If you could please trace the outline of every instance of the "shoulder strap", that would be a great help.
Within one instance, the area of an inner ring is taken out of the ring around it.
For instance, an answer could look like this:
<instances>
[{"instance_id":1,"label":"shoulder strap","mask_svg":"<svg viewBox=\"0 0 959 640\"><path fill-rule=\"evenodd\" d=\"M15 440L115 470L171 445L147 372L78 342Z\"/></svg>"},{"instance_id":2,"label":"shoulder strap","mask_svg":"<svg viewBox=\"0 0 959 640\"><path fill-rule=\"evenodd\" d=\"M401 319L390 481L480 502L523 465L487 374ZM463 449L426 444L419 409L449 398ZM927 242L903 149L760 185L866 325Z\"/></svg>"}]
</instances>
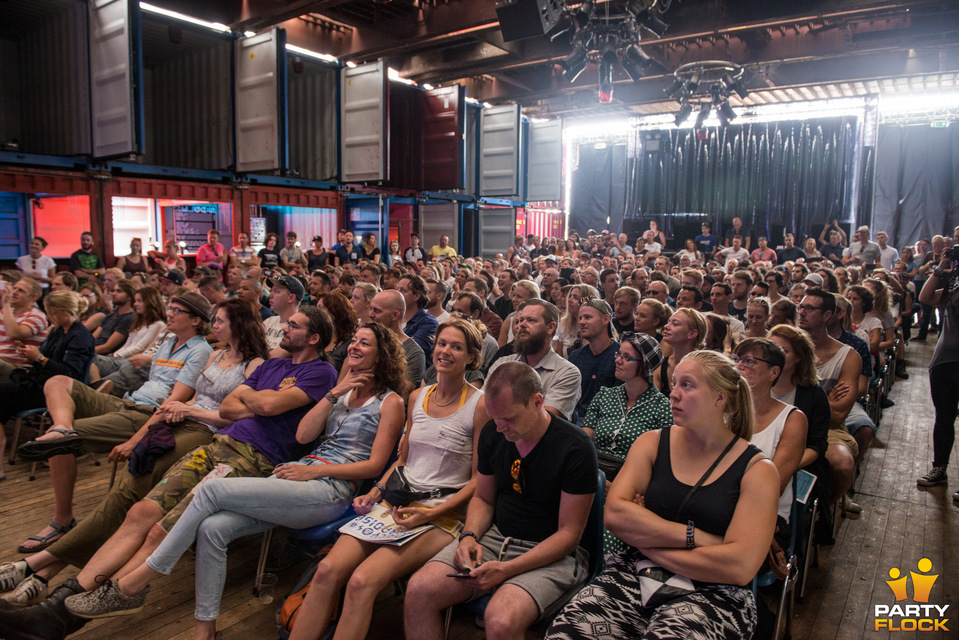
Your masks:
<instances>
[{"instance_id":1,"label":"shoulder strap","mask_svg":"<svg viewBox=\"0 0 959 640\"><path fill-rule=\"evenodd\" d=\"M690 490L685 497L676 511L677 518L695 492L696 492L736 443L739 437L734 435L732 440L720 454L714 462L697 482Z\"/></svg>"}]
</instances>

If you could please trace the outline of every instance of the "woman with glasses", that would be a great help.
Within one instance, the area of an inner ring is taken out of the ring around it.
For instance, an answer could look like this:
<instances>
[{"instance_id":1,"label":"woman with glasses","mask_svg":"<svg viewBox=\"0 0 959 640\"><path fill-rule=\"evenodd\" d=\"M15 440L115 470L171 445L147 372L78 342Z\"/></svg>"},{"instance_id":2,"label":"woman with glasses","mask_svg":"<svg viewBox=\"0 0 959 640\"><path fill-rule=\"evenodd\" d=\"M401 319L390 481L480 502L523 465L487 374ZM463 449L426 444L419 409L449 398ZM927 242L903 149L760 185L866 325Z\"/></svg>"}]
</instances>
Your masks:
<instances>
[{"instance_id":1,"label":"woman with glasses","mask_svg":"<svg viewBox=\"0 0 959 640\"><path fill-rule=\"evenodd\" d=\"M29 253L17 259L16 266L24 275L32 278L38 282L43 290L48 289L56 273L56 264L53 259L42 254L43 250L49 245L44 238L37 236L31 240L29 247Z\"/></svg>"},{"instance_id":2,"label":"woman with glasses","mask_svg":"<svg viewBox=\"0 0 959 640\"><path fill-rule=\"evenodd\" d=\"M756 602L748 586L766 558L775 525L778 475L773 464L749 441L754 426L750 388L727 356L710 351L696 351L686 356L675 369L675 385L670 396L674 425L638 436L608 495L605 508L606 527L631 547L606 557L606 569L556 617L546 639L618 640L622 638L680 638L739 639L752 637L756 622ZM649 598L649 588L640 572L649 564L688 579L686 592L676 592L661 602Z\"/></svg>"},{"instance_id":3,"label":"woman with glasses","mask_svg":"<svg viewBox=\"0 0 959 640\"><path fill-rule=\"evenodd\" d=\"M102 323L111 310L106 302L102 291L100 287L96 282L88 281L80 289L80 295L87 301L86 311L81 314L80 318L84 325L92 334Z\"/></svg>"},{"instance_id":4,"label":"woman with glasses","mask_svg":"<svg viewBox=\"0 0 959 640\"><path fill-rule=\"evenodd\" d=\"M554 337L552 347L561 357L566 357L581 344L579 334L579 309L586 302L600 298L598 290L594 287L584 284L573 284L565 288L567 304L566 310L561 316ZM505 335L502 330L500 336Z\"/></svg>"},{"instance_id":5,"label":"woman with glasses","mask_svg":"<svg viewBox=\"0 0 959 640\"><path fill-rule=\"evenodd\" d=\"M807 433L807 417L793 405L785 403L773 397L772 390L782 373L786 363L784 351L777 343L765 338L748 338L736 346L733 358L740 373L750 386L755 416L754 430L750 442L757 447L773 461L779 473L779 497L776 537L783 549L788 546L789 532L788 524L793 500L792 479L801 462L805 448Z\"/></svg>"},{"instance_id":6,"label":"woman with glasses","mask_svg":"<svg viewBox=\"0 0 959 640\"><path fill-rule=\"evenodd\" d=\"M663 330L664 360L657 372L655 385L663 394L668 395L672 388L672 379L676 366L688 353L705 348L708 327L707 320L703 314L696 310L687 308L679 308L671 315Z\"/></svg>"},{"instance_id":7,"label":"woman with glasses","mask_svg":"<svg viewBox=\"0 0 959 640\"><path fill-rule=\"evenodd\" d=\"M627 331L620 336L620 348L615 360L615 377L624 384L611 387L601 387L590 403L582 428L593 440L598 452L619 459L620 464L624 461L635 439L647 431L663 428L672 424L672 415L668 398L651 384L655 372L662 363L663 356L658 341L646 334ZM608 532L604 532L604 554L621 550L626 546ZM610 484L615 475L607 472L607 480Z\"/></svg>"},{"instance_id":8,"label":"woman with glasses","mask_svg":"<svg viewBox=\"0 0 959 640\"><path fill-rule=\"evenodd\" d=\"M488 420L482 393L466 382L466 371L478 369L482 362L482 340L480 332L470 321L452 317L438 327L433 359L437 370L437 385L415 390L410 394L407 426L400 444L398 458L369 493L354 499L354 509L364 515L383 499L383 491L395 469L403 468L410 487L419 492L438 490L440 497L426 498L408 505L390 505L392 521L409 529L428 524L430 528L403 546L366 542L350 535L341 535L330 552L319 565L289 640L318 639L326 630L345 586L346 592L334 638L363 638L367 635L376 595L392 581L414 572L448 544L462 526L462 512L472 496L475 487L477 468L476 448L481 430Z\"/></svg>"}]
</instances>

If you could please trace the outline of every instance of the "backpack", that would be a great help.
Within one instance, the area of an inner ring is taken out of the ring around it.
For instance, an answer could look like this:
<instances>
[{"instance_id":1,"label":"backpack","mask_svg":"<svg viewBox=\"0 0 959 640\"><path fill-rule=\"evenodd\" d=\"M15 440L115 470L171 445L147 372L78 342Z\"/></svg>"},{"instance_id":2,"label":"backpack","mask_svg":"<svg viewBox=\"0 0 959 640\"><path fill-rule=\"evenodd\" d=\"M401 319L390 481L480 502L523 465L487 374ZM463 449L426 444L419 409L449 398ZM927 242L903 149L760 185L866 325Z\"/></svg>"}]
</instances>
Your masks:
<instances>
[{"instance_id":1,"label":"backpack","mask_svg":"<svg viewBox=\"0 0 959 640\"><path fill-rule=\"evenodd\" d=\"M310 562L300 579L294 587L290 595L286 597L276 615L277 630L282 640L287 640L296 621L297 616L308 593L319 563L329 552L332 548L332 543L322 547ZM330 622L332 626L338 618L339 606L339 601L337 601Z\"/></svg>"}]
</instances>

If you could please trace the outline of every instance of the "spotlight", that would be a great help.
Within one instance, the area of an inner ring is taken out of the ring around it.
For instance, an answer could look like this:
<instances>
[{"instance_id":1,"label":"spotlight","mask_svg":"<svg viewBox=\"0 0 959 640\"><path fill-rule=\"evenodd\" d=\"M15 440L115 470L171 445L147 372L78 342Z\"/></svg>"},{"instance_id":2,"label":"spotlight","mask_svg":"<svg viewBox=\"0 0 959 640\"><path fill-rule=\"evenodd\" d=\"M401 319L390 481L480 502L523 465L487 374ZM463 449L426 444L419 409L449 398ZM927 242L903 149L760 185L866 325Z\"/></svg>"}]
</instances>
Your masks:
<instances>
[{"instance_id":1,"label":"spotlight","mask_svg":"<svg viewBox=\"0 0 959 640\"><path fill-rule=\"evenodd\" d=\"M727 100L723 100L717 109L717 116L722 124L724 126L728 125L731 120L735 119L737 115Z\"/></svg>"},{"instance_id":2,"label":"spotlight","mask_svg":"<svg viewBox=\"0 0 959 640\"><path fill-rule=\"evenodd\" d=\"M647 9L640 12L636 13L636 20L659 37L662 37L668 29L669 25L653 14L650 10Z\"/></svg>"},{"instance_id":3,"label":"spotlight","mask_svg":"<svg viewBox=\"0 0 959 640\"><path fill-rule=\"evenodd\" d=\"M703 102L700 107L700 111L696 119L695 128L699 129L703 128L704 124L710 113L711 109L711 102Z\"/></svg>"},{"instance_id":4,"label":"spotlight","mask_svg":"<svg viewBox=\"0 0 959 640\"><path fill-rule=\"evenodd\" d=\"M612 64L604 58L600 63L599 68L599 102L606 104L611 102L613 97Z\"/></svg>"},{"instance_id":5,"label":"spotlight","mask_svg":"<svg viewBox=\"0 0 959 640\"><path fill-rule=\"evenodd\" d=\"M701 79L701 74L698 70L690 76L686 86L690 94L694 93L698 90Z\"/></svg>"},{"instance_id":6,"label":"spotlight","mask_svg":"<svg viewBox=\"0 0 959 640\"><path fill-rule=\"evenodd\" d=\"M684 92L685 84L682 80L676 79L672 85L667 89L665 91L666 95L671 98L676 99Z\"/></svg>"},{"instance_id":7,"label":"spotlight","mask_svg":"<svg viewBox=\"0 0 959 640\"><path fill-rule=\"evenodd\" d=\"M678 126L682 125L692 113L693 107L692 105L686 102L683 102L678 113L676 114L675 119L675 125Z\"/></svg>"},{"instance_id":8,"label":"spotlight","mask_svg":"<svg viewBox=\"0 0 959 640\"><path fill-rule=\"evenodd\" d=\"M642 73L650 68L654 60L649 56L636 44L632 44L626 49L623 67L634 81L638 80ZM637 70L635 75L630 70L630 66Z\"/></svg>"},{"instance_id":9,"label":"spotlight","mask_svg":"<svg viewBox=\"0 0 959 640\"><path fill-rule=\"evenodd\" d=\"M573 82L586 67L588 53L586 47L581 43L574 45L573 51L565 58L562 64L564 71L564 76L569 82Z\"/></svg>"},{"instance_id":10,"label":"spotlight","mask_svg":"<svg viewBox=\"0 0 959 640\"><path fill-rule=\"evenodd\" d=\"M592 16L593 10L593 1L587 1L582 3L574 14L574 19L579 28L584 28Z\"/></svg>"},{"instance_id":11,"label":"spotlight","mask_svg":"<svg viewBox=\"0 0 959 640\"><path fill-rule=\"evenodd\" d=\"M724 76L724 81L729 89L736 92L742 100L748 96L748 91L742 81L741 77L734 80L728 74Z\"/></svg>"}]
</instances>

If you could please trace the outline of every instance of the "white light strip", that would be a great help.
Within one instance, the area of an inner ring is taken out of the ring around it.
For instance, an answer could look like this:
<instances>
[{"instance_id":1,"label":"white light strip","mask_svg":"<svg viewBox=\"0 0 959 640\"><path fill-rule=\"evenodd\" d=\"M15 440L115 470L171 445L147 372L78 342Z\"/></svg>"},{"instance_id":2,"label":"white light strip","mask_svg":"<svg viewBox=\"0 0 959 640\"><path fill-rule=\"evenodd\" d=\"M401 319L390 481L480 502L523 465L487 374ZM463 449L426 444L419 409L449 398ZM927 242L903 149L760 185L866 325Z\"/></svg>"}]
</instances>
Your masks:
<instances>
[{"instance_id":1,"label":"white light strip","mask_svg":"<svg viewBox=\"0 0 959 640\"><path fill-rule=\"evenodd\" d=\"M943 109L952 109L959 105L959 93L955 92L938 92L940 93L916 94L884 95L880 98L879 107L880 114L884 116L896 114L921 113Z\"/></svg>"},{"instance_id":2,"label":"white light strip","mask_svg":"<svg viewBox=\"0 0 959 640\"><path fill-rule=\"evenodd\" d=\"M417 82L404 78L400 77L399 72L391 67L388 70L388 76L390 80L409 85L413 86L417 86Z\"/></svg>"},{"instance_id":3,"label":"white light strip","mask_svg":"<svg viewBox=\"0 0 959 640\"><path fill-rule=\"evenodd\" d=\"M211 29L218 32L230 32L233 30L228 26L220 23L210 22L156 6L141 2L139 5L141 9L145 11L162 15L168 17Z\"/></svg>"},{"instance_id":4,"label":"white light strip","mask_svg":"<svg viewBox=\"0 0 959 640\"><path fill-rule=\"evenodd\" d=\"M290 44L285 45L287 51L329 62L338 62L338 59L334 56L313 51Z\"/></svg>"}]
</instances>

